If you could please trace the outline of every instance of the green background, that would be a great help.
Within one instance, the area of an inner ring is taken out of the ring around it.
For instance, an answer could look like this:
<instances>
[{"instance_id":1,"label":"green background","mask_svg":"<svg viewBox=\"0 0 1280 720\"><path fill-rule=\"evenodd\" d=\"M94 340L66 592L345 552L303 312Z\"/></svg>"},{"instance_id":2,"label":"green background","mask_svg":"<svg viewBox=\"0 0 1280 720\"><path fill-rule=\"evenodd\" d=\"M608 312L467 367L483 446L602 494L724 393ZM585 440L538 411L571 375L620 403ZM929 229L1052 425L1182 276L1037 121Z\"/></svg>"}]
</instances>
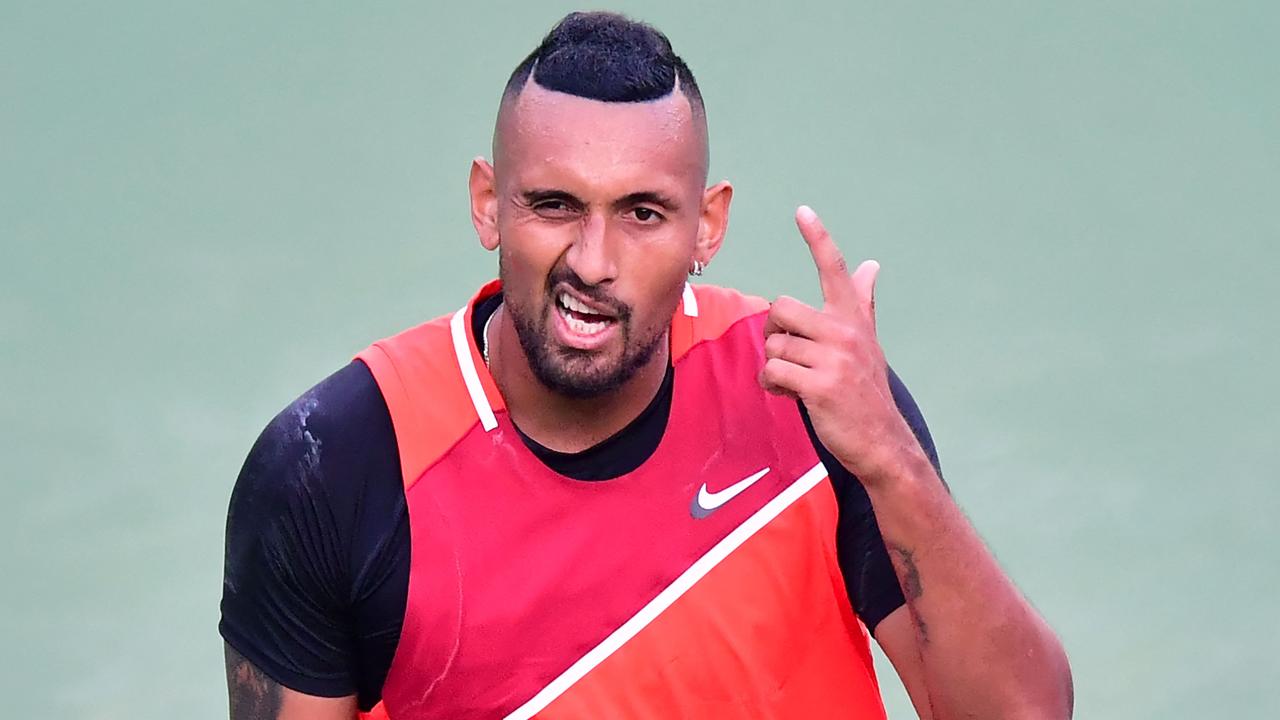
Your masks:
<instances>
[{"instance_id":1,"label":"green background","mask_svg":"<svg viewBox=\"0 0 1280 720\"><path fill-rule=\"evenodd\" d=\"M698 75L710 114L714 175L737 186L729 240L705 279L762 294L819 298L811 264L790 218L797 203L815 206L851 258L879 258L881 341L929 417L953 491L1013 577L1061 634L1074 664L1079 718L1277 717L1279 621L1278 363L1276 270L1280 270L1280 11L1275 3L690 3L659 1L620 7L663 28ZM469 159L486 152L501 83L569 4L224 2L0 3L0 488L6 516L0 534L4 717L149 718L226 716L218 616L225 503L245 452L274 412L372 340L453 308L496 268L470 228L464 183ZM913 716L895 680L885 679L891 717Z\"/></svg>"}]
</instances>

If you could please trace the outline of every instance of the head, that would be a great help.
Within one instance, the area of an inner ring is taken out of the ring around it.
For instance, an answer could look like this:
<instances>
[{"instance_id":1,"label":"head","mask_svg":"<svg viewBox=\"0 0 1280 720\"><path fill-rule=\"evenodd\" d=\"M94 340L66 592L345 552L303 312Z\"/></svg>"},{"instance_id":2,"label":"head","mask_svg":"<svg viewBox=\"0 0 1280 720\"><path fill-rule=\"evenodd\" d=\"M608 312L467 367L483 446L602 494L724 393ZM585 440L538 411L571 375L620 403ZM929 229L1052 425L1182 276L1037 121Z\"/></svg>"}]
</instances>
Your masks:
<instances>
[{"instance_id":1,"label":"head","mask_svg":"<svg viewBox=\"0 0 1280 720\"><path fill-rule=\"evenodd\" d=\"M593 397L618 389L650 363L667 362L667 331L693 260L708 264L724 238L732 189L726 182L707 188L708 150L706 116L694 77L658 30L612 13L574 13L563 19L513 72L503 94L494 136L492 164L479 157L473 164L470 181L473 220L483 247L498 251L505 305L533 374L550 389L573 397Z\"/></svg>"}]
</instances>

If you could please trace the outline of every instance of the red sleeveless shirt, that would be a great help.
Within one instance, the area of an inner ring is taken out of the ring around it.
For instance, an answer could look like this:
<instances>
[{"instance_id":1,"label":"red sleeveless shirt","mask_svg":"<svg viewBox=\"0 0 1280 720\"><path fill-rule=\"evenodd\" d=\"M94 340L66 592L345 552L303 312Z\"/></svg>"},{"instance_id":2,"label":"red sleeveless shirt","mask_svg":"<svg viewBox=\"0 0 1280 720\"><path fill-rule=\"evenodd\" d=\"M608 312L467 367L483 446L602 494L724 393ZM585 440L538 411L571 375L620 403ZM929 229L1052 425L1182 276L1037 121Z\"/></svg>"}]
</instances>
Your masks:
<instances>
[{"instance_id":1,"label":"red sleeveless shirt","mask_svg":"<svg viewBox=\"0 0 1280 720\"><path fill-rule=\"evenodd\" d=\"M433 718L884 718L866 631L851 608L836 557L836 498L793 401L765 393L755 380L763 362L762 331L767 302L715 287L687 288L669 335L675 383L667 428L654 454L635 471L606 481L578 481L556 474L539 461L520 439L472 336L471 313L477 302L501 290L494 281L451 317L439 318L374 344L358 355L370 368L391 413L403 469L411 536L410 581L402 635L383 690L383 702L365 717L410 720Z\"/></svg>"}]
</instances>

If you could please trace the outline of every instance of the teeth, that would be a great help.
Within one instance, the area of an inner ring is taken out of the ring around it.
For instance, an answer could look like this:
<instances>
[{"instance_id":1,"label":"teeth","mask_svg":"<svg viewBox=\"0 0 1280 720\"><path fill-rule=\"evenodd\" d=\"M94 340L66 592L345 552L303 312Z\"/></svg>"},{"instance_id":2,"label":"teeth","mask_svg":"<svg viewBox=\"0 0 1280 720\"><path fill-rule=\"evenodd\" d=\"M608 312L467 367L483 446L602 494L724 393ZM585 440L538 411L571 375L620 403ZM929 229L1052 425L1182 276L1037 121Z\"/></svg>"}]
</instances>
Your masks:
<instances>
[{"instance_id":1,"label":"teeth","mask_svg":"<svg viewBox=\"0 0 1280 720\"><path fill-rule=\"evenodd\" d=\"M606 329L611 322L607 319L596 321L585 321L572 313L580 313L596 317L601 316L565 292L558 297L562 310L561 314L568 326L573 332L583 335L594 335Z\"/></svg>"},{"instance_id":2,"label":"teeth","mask_svg":"<svg viewBox=\"0 0 1280 720\"><path fill-rule=\"evenodd\" d=\"M598 314L572 296L567 293L563 293L560 297L560 301L563 306L570 310L586 314Z\"/></svg>"},{"instance_id":3,"label":"teeth","mask_svg":"<svg viewBox=\"0 0 1280 720\"><path fill-rule=\"evenodd\" d=\"M581 320L574 316L570 315L564 315L568 327L574 332L583 335L593 335L599 333L608 326L608 322L589 322Z\"/></svg>"}]
</instances>

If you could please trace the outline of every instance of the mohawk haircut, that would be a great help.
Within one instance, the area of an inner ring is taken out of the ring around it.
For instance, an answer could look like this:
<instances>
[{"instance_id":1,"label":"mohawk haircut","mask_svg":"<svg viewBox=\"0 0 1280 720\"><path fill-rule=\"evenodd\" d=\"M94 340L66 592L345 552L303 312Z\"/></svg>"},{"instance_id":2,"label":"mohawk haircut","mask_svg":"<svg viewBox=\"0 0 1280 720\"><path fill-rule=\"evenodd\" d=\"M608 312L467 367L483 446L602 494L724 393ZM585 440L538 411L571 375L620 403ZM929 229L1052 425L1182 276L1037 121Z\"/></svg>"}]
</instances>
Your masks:
<instances>
[{"instance_id":1,"label":"mohawk haircut","mask_svg":"<svg viewBox=\"0 0 1280 720\"><path fill-rule=\"evenodd\" d=\"M551 29L537 48L518 65L510 76L503 94L504 104L517 96L531 77L536 84L546 89L589 99L607 102L645 102L665 97L678 88L687 98L695 118L705 123L705 108L694 76L682 59L675 54L667 37L654 27L613 12L574 12L565 17Z\"/></svg>"}]
</instances>

